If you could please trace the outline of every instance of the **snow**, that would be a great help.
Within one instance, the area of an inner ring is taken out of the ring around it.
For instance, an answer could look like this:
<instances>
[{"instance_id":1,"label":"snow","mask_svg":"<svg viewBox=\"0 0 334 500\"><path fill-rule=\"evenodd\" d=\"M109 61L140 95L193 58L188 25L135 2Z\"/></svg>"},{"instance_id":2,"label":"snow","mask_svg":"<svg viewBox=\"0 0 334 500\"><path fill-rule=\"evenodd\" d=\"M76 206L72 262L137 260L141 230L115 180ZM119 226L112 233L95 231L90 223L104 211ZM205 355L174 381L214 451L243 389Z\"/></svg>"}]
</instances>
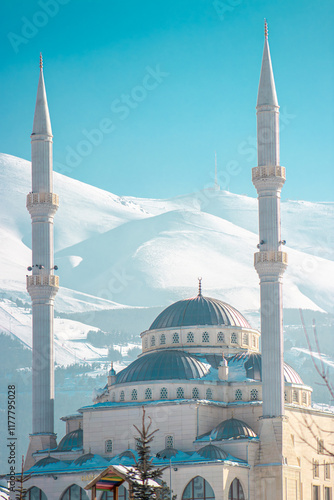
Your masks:
<instances>
[{"instance_id":1,"label":"snow","mask_svg":"<svg viewBox=\"0 0 334 500\"><path fill-rule=\"evenodd\" d=\"M56 315L55 328L56 362L61 364L102 359L106 354L106 349L96 349L85 341L88 331L96 329L94 313L109 312L128 315L134 333L138 333L138 318L144 314L150 315L150 308L157 307L163 308L174 301L197 294L197 276L203 276L203 294L226 301L257 322L259 305L258 277L253 267L253 255L258 241L257 230L257 199L222 191L206 189L196 193L162 200L118 196L59 174L54 173L54 190L60 197L60 206L55 216L55 261L58 266L61 286L55 302ZM334 313L332 298L334 290L334 251L333 240L334 204L287 200L282 202L282 236L287 242L289 265L284 277L284 308L289 309L304 309L326 313ZM31 311L18 308L10 299L18 299L30 304L25 284L26 269L31 263L31 221L25 206L26 196L31 189L30 162L5 154L0 154L0 235L2 243L0 250L0 329L18 337L26 345L31 346ZM74 313L76 321L56 317ZM88 311L93 325L80 323L81 315L88 324Z\"/></svg>"}]
</instances>

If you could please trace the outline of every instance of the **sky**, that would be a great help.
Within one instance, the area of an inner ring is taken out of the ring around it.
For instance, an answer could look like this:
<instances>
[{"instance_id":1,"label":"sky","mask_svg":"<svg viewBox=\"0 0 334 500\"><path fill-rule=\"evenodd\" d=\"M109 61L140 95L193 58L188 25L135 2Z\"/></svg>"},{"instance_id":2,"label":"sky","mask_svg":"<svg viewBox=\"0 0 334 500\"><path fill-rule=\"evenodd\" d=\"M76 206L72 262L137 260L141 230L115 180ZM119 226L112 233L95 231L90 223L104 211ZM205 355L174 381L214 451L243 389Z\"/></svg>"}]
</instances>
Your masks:
<instances>
[{"instance_id":1,"label":"sky","mask_svg":"<svg viewBox=\"0 0 334 500\"><path fill-rule=\"evenodd\" d=\"M119 195L156 198L165 198L201 190L214 182L215 151L217 155L218 177L221 188L255 197L257 192L251 182L251 168L256 166L256 101L264 39L263 19L268 19L270 48L281 115L281 164L287 168L287 180L282 193L282 199L302 199L312 201L333 201L334 185L334 126L333 111L334 67L333 60L334 38L333 32L334 6L331 0L202 0L116 0L16 0L3 0L2 6L0 90L1 96L0 151L30 160L30 139L39 73L39 53L43 52L45 80L54 138L54 170Z\"/></svg>"}]
</instances>

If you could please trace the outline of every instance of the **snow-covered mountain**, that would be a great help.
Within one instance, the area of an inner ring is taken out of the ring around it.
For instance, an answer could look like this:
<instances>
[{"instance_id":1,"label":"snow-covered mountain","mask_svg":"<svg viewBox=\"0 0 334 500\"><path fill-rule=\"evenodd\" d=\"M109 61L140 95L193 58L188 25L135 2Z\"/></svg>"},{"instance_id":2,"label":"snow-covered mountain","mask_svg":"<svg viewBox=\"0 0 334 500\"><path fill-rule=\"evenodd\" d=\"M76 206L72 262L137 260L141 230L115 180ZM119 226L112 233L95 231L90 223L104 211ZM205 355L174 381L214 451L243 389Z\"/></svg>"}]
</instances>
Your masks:
<instances>
[{"instance_id":1,"label":"snow-covered mountain","mask_svg":"<svg viewBox=\"0 0 334 500\"><path fill-rule=\"evenodd\" d=\"M120 329L122 319L134 330L147 327L158 311L173 301L196 294L198 276L203 277L203 294L224 300L255 320L259 305L258 277L253 267L253 256L258 241L257 230L257 199L209 189L200 192L165 200L143 199L118 196L59 174L54 173L54 191L60 196L60 206L55 218L55 258L62 287L56 299L56 314L63 317L61 326L56 320L56 343L76 340L70 332L70 317L80 321L73 330L78 333L79 324L83 332L102 321ZM328 314L333 313L334 269L334 204L286 200L282 202L282 237L287 240L286 250L289 256L289 266L284 278L284 304L286 309L307 309ZM30 217L25 206L26 195L30 190L30 162L0 153L0 296L30 302L25 289L26 268L31 264L31 230ZM29 344L30 315L9 321L10 305L3 303L0 312L0 325L5 330L11 328L13 333ZM58 362L67 363L71 357L58 355ZM74 355L89 358L89 354L85 351Z\"/></svg>"}]
</instances>

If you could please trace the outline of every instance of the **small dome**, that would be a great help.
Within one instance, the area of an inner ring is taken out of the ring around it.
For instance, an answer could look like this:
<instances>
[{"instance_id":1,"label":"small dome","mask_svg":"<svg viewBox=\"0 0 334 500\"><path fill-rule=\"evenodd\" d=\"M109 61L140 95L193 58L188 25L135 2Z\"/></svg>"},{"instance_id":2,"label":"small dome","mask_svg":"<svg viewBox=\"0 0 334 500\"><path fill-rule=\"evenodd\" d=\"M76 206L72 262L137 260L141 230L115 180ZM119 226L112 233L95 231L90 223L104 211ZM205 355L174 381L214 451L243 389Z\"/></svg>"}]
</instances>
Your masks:
<instances>
[{"instance_id":1,"label":"small dome","mask_svg":"<svg viewBox=\"0 0 334 500\"><path fill-rule=\"evenodd\" d=\"M218 447L214 445L210 444L208 445L203 447L198 450L197 453L203 457L209 460L224 460L227 458L228 454Z\"/></svg>"},{"instance_id":2,"label":"small dome","mask_svg":"<svg viewBox=\"0 0 334 500\"><path fill-rule=\"evenodd\" d=\"M156 455L157 458L162 459L170 459L178 454L178 450L177 450L173 448L166 448L163 450L159 451Z\"/></svg>"},{"instance_id":3,"label":"small dome","mask_svg":"<svg viewBox=\"0 0 334 500\"><path fill-rule=\"evenodd\" d=\"M42 468L50 464L54 464L59 462L59 459L50 456L46 456L48 457L45 457L36 462L34 465L35 468Z\"/></svg>"},{"instance_id":4,"label":"small dome","mask_svg":"<svg viewBox=\"0 0 334 500\"><path fill-rule=\"evenodd\" d=\"M78 448L82 448L83 444L83 432L80 428L70 432L63 437L59 444L57 448L57 451L70 451L73 449Z\"/></svg>"},{"instance_id":5,"label":"small dome","mask_svg":"<svg viewBox=\"0 0 334 500\"><path fill-rule=\"evenodd\" d=\"M76 465L82 465L86 462L94 458L94 454L90 453L86 453L88 454L85 454L76 459L73 463Z\"/></svg>"},{"instance_id":6,"label":"small dome","mask_svg":"<svg viewBox=\"0 0 334 500\"><path fill-rule=\"evenodd\" d=\"M116 383L118 384L130 382L168 380L176 380L174 379L185 380L198 379L204 377L208 372L210 367L200 361L195 357L185 352L176 350L164 350L162 351L156 351L142 356L137 359L127 367L117 374Z\"/></svg>"},{"instance_id":7,"label":"small dome","mask_svg":"<svg viewBox=\"0 0 334 500\"><path fill-rule=\"evenodd\" d=\"M251 326L241 313L231 306L219 300L198 295L197 297L179 301L169 306L160 313L149 328L149 330L188 326L211 326L215 325L251 328Z\"/></svg>"},{"instance_id":8,"label":"small dome","mask_svg":"<svg viewBox=\"0 0 334 500\"><path fill-rule=\"evenodd\" d=\"M252 430L250 426L244 422L237 419L232 418L222 422L206 435L209 435L210 439L215 440L225 440L245 438L252 438L257 437L256 433Z\"/></svg>"}]
</instances>

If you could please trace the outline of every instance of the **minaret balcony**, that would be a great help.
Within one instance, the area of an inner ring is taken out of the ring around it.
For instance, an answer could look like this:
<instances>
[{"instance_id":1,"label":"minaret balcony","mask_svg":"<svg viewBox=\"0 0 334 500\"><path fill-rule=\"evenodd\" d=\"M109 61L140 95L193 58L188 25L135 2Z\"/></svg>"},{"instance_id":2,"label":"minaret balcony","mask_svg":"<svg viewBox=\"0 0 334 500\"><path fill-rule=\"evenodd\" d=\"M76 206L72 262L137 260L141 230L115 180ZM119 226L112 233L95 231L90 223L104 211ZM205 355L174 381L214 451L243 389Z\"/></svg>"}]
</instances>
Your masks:
<instances>
[{"instance_id":1,"label":"minaret balcony","mask_svg":"<svg viewBox=\"0 0 334 500\"><path fill-rule=\"evenodd\" d=\"M280 251L262 251L260 252L256 252L254 255L254 265L256 266L257 264L264 263L280 263L286 265L288 264L288 255L286 252Z\"/></svg>"},{"instance_id":2,"label":"minaret balcony","mask_svg":"<svg viewBox=\"0 0 334 500\"><path fill-rule=\"evenodd\" d=\"M27 288L31 287L32 286L49 286L57 288L59 288L59 277L54 275L50 275L44 274L46 275L35 275L27 276Z\"/></svg>"},{"instance_id":3,"label":"minaret balcony","mask_svg":"<svg viewBox=\"0 0 334 500\"><path fill-rule=\"evenodd\" d=\"M36 193L30 193L27 195L27 199L26 203L27 207L38 204L47 204L52 205L58 207L59 205L59 197L57 194L51 193L42 192L38 192Z\"/></svg>"},{"instance_id":4,"label":"minaret balcony","mask_svg":"<svg viewBox=\"0 0 334 500\"><path fill-rule=\"evenodd\" d=\"M285 180L286 179L285 168L286 167L278 166L260 166L252 168L252 180L253 182L260 179L267 178L278 177Z\"/></svg>"}]
</instances>

